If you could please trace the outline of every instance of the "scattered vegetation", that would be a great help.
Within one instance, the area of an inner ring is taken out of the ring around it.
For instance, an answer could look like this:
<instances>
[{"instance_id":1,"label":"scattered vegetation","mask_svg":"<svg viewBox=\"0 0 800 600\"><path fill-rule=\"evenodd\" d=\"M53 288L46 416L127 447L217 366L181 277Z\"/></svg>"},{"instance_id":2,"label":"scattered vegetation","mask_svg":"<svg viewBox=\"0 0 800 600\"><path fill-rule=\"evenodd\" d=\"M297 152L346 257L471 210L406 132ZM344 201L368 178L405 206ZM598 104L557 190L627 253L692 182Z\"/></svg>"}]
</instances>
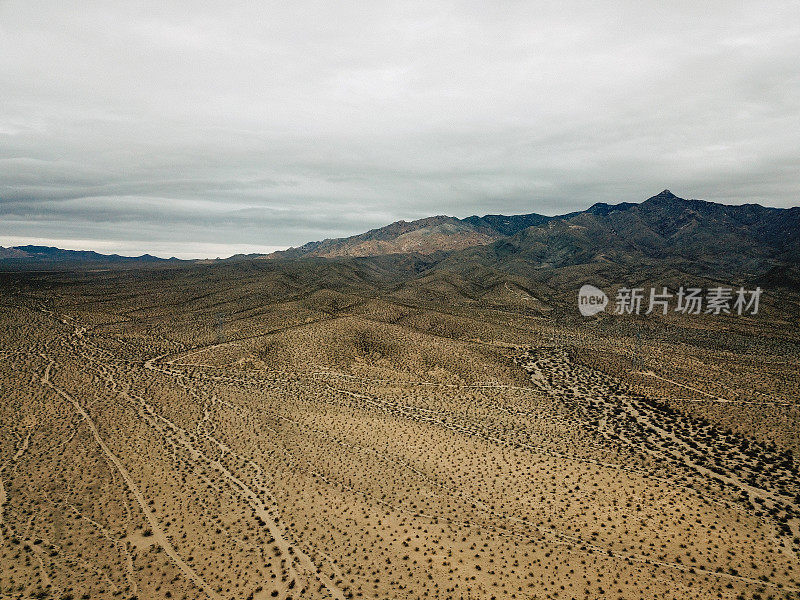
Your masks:
<instances>
[{"instance_id":1,"label":"scattered vegetation","mask_svg":"<svg viewBox=\"0 0 800 600\"><path fill-rule=\"evenodd\" d=\"M780 323L745 324L723 336L709 320L688 331L666 320L651 322L645 339L609 320L597 319L589 325L524 307L527 291L486 281L497 294L483 299L438 280L422 296L379 273L342 265L297 267L266 262L258 267L229 265L165 271L4 276L0 298L0 598L242 599L293 598L552 598L797 598L800 591L800 500L797 339L778 335ZM431 291L449 296L447 302L431 300Z\"/></svg>"}]
</instances>

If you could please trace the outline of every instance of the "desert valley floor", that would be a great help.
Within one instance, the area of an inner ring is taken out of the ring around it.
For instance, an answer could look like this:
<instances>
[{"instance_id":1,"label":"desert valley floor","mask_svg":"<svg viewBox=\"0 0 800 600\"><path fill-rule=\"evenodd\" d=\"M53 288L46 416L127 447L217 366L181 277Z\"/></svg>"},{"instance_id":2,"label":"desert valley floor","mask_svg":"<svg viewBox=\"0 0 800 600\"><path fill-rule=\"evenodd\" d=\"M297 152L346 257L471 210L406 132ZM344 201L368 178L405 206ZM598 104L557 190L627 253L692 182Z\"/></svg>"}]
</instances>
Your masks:
<instances>
[{"instance_id":1,"label":"desert valley floor","mask_svg":"<svg viewBox=\"0 0 800 600\"><path fill-rule=\"evenodd\" d=\"M447 289L434 298L375 286L344 271L329 282L270 267L231 273L199 268L183 276L164 271L127 273L4 275L0 296L0 598L240 599L363 598L521 599L542 598L800 598L800 351L783 324L741 319L733 330L729 320L650 324L644 334L619 320L560 321L531 306L536 301L505 283L492 302L474 302Z\"/></svg>"}]
</instances>

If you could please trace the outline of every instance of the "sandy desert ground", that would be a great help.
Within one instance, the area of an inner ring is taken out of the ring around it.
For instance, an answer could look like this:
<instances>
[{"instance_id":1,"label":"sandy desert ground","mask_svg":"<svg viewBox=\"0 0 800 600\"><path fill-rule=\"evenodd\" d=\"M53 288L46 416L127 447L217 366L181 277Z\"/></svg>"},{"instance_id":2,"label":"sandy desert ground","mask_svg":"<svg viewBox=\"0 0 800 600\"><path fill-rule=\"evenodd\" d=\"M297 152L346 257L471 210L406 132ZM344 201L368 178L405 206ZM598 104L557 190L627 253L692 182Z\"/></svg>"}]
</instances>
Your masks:
<instances>
[{"instance_id":1,"label":"sandy desert ground","mask_svg":"<svg viewBox=\"0 0 800 600\"><path fill-rule=\"evenodd\" d=\"M627 326L582 326L504 304L474 306L458 298L443 303L411 298L356 280L314 283L274 270L241 272L235 278L202 268L185 275L120 273L8 275L0 287L0 597L71 599L447 598L451 599L692 598L800 598L800 342L781 324L742 319L741 326L647 324L644 334Z\"/></svg>"}]
</instances>

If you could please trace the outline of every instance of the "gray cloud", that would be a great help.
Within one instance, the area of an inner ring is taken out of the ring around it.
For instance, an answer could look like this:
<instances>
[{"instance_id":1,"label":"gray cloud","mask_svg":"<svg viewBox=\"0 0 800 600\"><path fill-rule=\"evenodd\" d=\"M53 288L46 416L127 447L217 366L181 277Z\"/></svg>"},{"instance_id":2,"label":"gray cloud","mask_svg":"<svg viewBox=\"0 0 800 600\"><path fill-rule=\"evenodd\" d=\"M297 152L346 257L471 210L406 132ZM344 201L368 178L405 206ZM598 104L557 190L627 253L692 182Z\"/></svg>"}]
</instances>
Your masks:
<instances>
[{"instance_id":1,"label":"gray cloud","mask_svg":"<svg viewBox=\"0 0 800 600\"><path fill-rule=\"evenodd\" d=\"M43 2L0 1L0 245L22 240L53 240L101 249L136 249L188 255L206 252L297 245L309 240L355 233L396 220L436 214L557 213L583 208L596 201L639 201L667 186L680 195L733 203L756 202L776 206L796 205L800 187L800 71L796 68L800 49L800 6L795 2L737 3L644 2L590 3L458 2L346 3L304 2L183 3Z\"/></svg>"}]
</instances>

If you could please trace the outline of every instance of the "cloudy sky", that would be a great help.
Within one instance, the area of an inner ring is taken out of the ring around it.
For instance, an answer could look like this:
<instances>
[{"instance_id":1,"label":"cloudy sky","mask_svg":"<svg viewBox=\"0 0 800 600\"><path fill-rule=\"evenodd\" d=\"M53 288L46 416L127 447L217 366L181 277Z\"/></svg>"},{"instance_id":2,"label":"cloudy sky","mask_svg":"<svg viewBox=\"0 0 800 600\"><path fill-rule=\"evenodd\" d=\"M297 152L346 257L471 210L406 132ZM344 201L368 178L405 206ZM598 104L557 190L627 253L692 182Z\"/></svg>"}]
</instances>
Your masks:
<instances>
[{"instance_id":1,"label":"cloudy sky","mask_svg":"<svg viewBox=\"0 0 800 600\"><path fill-rule=\"evenodd\" d=\"M530 2L305 2L124 2L0 0L0 246L37 243L128 254L148 252L164 256L224 256L241 251L260 251L359 232L394 221L436 214L559 213L585 208L595 202L641 201L667 187L680 196L726 202L789 206L800 204L800 9L799 2Z\"/></svg>"}]
</instances>

